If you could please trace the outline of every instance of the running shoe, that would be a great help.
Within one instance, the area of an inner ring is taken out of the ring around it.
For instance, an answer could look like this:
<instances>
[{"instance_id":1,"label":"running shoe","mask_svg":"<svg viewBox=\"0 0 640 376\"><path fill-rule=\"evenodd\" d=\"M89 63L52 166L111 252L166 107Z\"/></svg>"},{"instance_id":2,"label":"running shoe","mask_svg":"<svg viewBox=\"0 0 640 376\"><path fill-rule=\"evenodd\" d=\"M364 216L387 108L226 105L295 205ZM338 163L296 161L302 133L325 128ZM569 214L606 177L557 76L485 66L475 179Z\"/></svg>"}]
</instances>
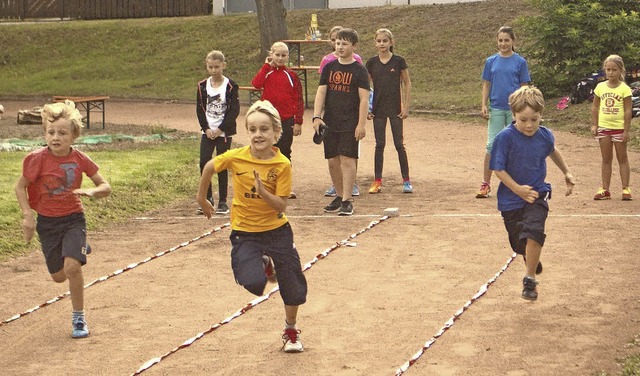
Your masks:
<instances>
[{"instance_id":1,"label":"running shoe","mask_svg":"<svg viewBox=\"0 0 640 376\"><path fill-rule=\"evenodd\" d=\"M72 338L76 339L80 338L84 338L88 336L89 334L89 329L84 317L85 316L77 316L79 317L75 317L72 321L72 328L73 326L72 334Z\"/></svg>"},{"instance_id":2,"label":"running shoe","mask_svg":"<svg viewBox=\"0 0 640 376\"><path fill-rule=\"evenodd\" d=\"M355 182L352 190L352 196L359 196L360 194L359 187Z\"/></svg>"},{"instance_id":3,"label":"running shoe","mask_svg":"<svg viewBox=\"0 0 640 376\"><path fill-rule=\"evenodd\" d=\"M411 181L404 181L403 183L403 187L402 192L405 193L413 193L413 188L410 182Z\"/></svg>"},{"instance_id":4,"label":"running shoe","mask_svg":"<svg viewBox=\"0 0 640 376\"><path fill-rule=\"evenodd\" d=\"M333 185L325 191L324 196L327 197L335 197L337 195L335 187Z\"/></svg>"},{"instance_id":5,"label":"running shoe","mask_svg":"<svg viewBox=\"0 0 640 376\"><path fill-rule=\"evenodd\" d=\"M342 197L336 196L329 205L327 205L324 209L325 212L334 212L338 211L341 207L342 201Z\"/></svg>"},{"instance_id":6,"label":"running shoe","mask_svg":"<svg viewBox=\"0 0 640 376\"><path fill-rule=\"evenodd\" d=\"M305 351L301 342L299 334L302 332L297 329L284 329L282 334L283 344L283 351L289 353L297 353Z\"/></svg>"},{"instance_id":7,"label":"running shoe","mask_svg":"<svg viewBox=\"0 0 640 376\"><path fill-rule=\"evenodd\" d=\"M338 212L338 215L343 216L351 216L353 213L353 205L351 201L343 201L340 208Z\"/></svg>"},{"instance_id":8,"label":"running shoe","mask_svg":"<svg viewBox=\"0 0 640 376\"><path fill-rule=\"evenodd\" d=\"M623 187L622 200L628 201L632 200L631 189L628 187L624 188Z\"/></svg>"},{"instance_id":9,"label":"running shoe","mask_svg":"<svg viewBox=\"0 0 640 376\"><path fill-rule=\"evenodd\" d=\"M478 193L477 192L476 198L488 198L491 191L491 190L490 186L488 182L482 182L481 186Z\"/></svg>"},{"instance_id":10,"label":"running shoe","mask_svg":"<svg viewBox=\"0 0 640 376\"><path fill-rule=\"evenodd\" d=\"M538 295L536 287L538 283L538 282L533 279L530 278L525 276L523 280L523 285L522 298L529 300L533 300L532 301L537 299Z\"/></svg>"},{"instance_id":11,"label":"running shoe","mask_svg":"<svg viewBox=\"0 0 640 376\"><path fill-rule=\"evenodd\" d=\"M219 203L216 210L216 214L222 215L229 214L230 210L226 202L219 202Z\"/></svg>"},{"instance_id":12,"label":"running shoe","mask_svg":"<svg viewBox=\"0 0 640 376\"><path fill-rule=\"evenodd\" d=\"M277 277L274 264L272 258L268 256L264 255L263 256L264 268L266 277L268 281L272 283L276 283L277 281Z\"/></svg>"},{"instance_id":13,"label":"running shoe","mask_svg":"<svg viewBox=\"0 0 640 376\"><path fill-rule=\"evenodd\" d=\"M368 194L375 194L380 192L381 190L382 182L380 181L374 181L370 187L368 192L370 193Z\"/></svg>"},{"instance_id":14,"label":"running shoe","mask_svg":"<svg viewBox=\"0 0 640 376\"><path fill-rule=\"evenodd\" d=\"M609 191L603 188L599 188L594 197L594 200L606 200L611 198L611 195Z\"/></svg>"}]
</instances>

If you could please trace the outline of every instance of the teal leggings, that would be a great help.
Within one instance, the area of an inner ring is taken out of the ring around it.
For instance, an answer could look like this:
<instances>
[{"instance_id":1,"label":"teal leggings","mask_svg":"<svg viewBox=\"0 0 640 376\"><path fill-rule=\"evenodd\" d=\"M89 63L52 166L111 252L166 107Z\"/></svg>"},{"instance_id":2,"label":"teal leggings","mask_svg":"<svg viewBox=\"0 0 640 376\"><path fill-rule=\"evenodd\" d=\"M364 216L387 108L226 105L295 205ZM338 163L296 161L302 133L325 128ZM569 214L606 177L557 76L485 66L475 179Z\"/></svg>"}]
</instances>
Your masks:
<instances>
[{"instance_id":1,"label":"teal leggings","mask_svg":"<svg viewBox=\"0 0 640 376\"><path fill-rule=\"evenodd\" d=\"M492 148L494 139L498 133L512 122L512 112L509 110L502 110L490 108L489 112L488 131L488 136L486 146L486 152L490 155Z\"/></svg>"}]
</instances>

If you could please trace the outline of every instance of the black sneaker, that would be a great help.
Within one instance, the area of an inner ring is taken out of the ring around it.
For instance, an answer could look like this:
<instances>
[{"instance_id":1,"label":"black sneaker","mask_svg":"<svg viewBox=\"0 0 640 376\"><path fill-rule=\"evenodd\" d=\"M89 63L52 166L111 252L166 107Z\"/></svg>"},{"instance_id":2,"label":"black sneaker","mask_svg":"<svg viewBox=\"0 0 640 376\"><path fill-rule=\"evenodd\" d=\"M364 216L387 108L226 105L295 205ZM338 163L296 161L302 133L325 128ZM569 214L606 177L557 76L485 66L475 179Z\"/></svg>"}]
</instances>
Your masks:
<instances>
[{"instance_id":1,"label":"black sneaker","mask_svg":"<svg viewBox=\"0 0 640 376\"><path fill-rule=\"evenodd\" d=\"M341 206L338 212L338 215L343 216L349 216L353 214L353 206L351 201L343 201L342 203L341 201Z\"/></svg>"},{"instance_id":2,"label":"black sneaker","mask_svg":"<svg viewBox=\"0 0 640 376\"><path fill-rule=\"evenodd\" d=\"M228 205L227 206L226 202L219 202L219 203L216 210L216 214L222 215L229 214L230 211Z\"/></svg>"},{"instance_id":3,"label":"black sneaker","mask_svg":"<svg viewBox=\"0 0 640 376\"><path fill-rule=\"evenodd\" d=\"M338 211L341 207L342 201L342 197L336 196L328 206L324 207L324 211L327 212L334 212Z\"/></svg>"},{"instance_id":4,"label":"black sneaker","mask_svg":"<svg viewBox=\"0 0 640 376\"><path fill-rule=\"evenodd\" d=\"M529 300L536 300L538 296L536 289L538 282L533 279L530 278L525 276L523 280L523 285L522 298Z\"/></svg>"}]
</instances>

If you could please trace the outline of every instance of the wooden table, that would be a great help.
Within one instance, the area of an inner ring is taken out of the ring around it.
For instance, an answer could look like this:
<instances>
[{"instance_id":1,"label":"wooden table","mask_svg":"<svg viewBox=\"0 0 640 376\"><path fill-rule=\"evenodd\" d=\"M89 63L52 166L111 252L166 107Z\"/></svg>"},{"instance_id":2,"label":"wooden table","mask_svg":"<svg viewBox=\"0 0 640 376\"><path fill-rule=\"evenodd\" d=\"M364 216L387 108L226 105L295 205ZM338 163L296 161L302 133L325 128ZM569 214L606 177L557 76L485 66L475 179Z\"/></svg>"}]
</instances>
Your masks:
<instances>
[{"instance_id":1,"label":"wooden table","mask_svg":"<svg viewBox=\"0 0 640 376\"><path fill-rule=\"evenodd\" d=\"M107 96L89 96L85 97L75 96L53 96L54 102L62 102L69 99L86 111L86 126L88 130L90 127L90 116L91 110L97 110L102 113L102 128L105 129L105 101L110 98Z\"/></svg>"},{"instance_id":2,"label":"wooden table","mask_svg":"<svg viewBox=\"0 0 640 376\"><path fill-rule=\"evenodd\" d=\"M304 100L306 108L310 108L308 101L308 91L307 80L308 76L307 72L311 71L318 72L320 66L289 66L288 68L296 72L299 78L304 89Z\"/></svg>"},{"instance_id":3,"label":"wooden table","mask_svg":"<svg viewBox=\"0 0 640 376\"><path fill-rule=\"evenodd\" d=\"M252 86L239 86L239 91L248 91L249 93L249 105L252 105L254 101L260 100L262 94L262 90L254 87Z\"/></svg>"},{"instance_id":4,"label":"wooden table","mask_svg":"<svg viewBox=\"0 0 640 376\"><path fill-rule=\"evenodd\" d=\"M304 62L301 61L302 51L302 47L305 45L321 44L330 45L330 40L281 40L289 47L289 52L290 60L294 66L301 67L299 66L304 66Z\"/></svg>"}]
</instances>

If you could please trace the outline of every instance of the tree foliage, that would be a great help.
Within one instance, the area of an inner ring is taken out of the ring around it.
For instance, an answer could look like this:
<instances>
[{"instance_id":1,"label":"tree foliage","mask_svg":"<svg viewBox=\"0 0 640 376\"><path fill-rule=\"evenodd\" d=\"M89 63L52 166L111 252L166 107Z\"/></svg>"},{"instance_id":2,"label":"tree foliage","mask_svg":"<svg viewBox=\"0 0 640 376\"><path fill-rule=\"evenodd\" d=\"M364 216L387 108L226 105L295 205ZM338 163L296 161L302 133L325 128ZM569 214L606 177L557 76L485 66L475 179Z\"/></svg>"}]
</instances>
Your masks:
<instances>
[{"instance_id":1,"label":"tree foliage","mask_svg":"<svg viewBox=\"0 0 640 376\"><path fill-rule=\"evenodd\" d=\"M539 12L538 16L520 18L519 23L527 37L527 43L522 49L522 54L528 59L533 80L547 95L566 95L576 81L588 76L601 68L603 60L610 54L618 54L624 59L626 68L640 65L640 2L636 0L599 1L591 0L528 0Z\"/></svg>"}]
</instances>

